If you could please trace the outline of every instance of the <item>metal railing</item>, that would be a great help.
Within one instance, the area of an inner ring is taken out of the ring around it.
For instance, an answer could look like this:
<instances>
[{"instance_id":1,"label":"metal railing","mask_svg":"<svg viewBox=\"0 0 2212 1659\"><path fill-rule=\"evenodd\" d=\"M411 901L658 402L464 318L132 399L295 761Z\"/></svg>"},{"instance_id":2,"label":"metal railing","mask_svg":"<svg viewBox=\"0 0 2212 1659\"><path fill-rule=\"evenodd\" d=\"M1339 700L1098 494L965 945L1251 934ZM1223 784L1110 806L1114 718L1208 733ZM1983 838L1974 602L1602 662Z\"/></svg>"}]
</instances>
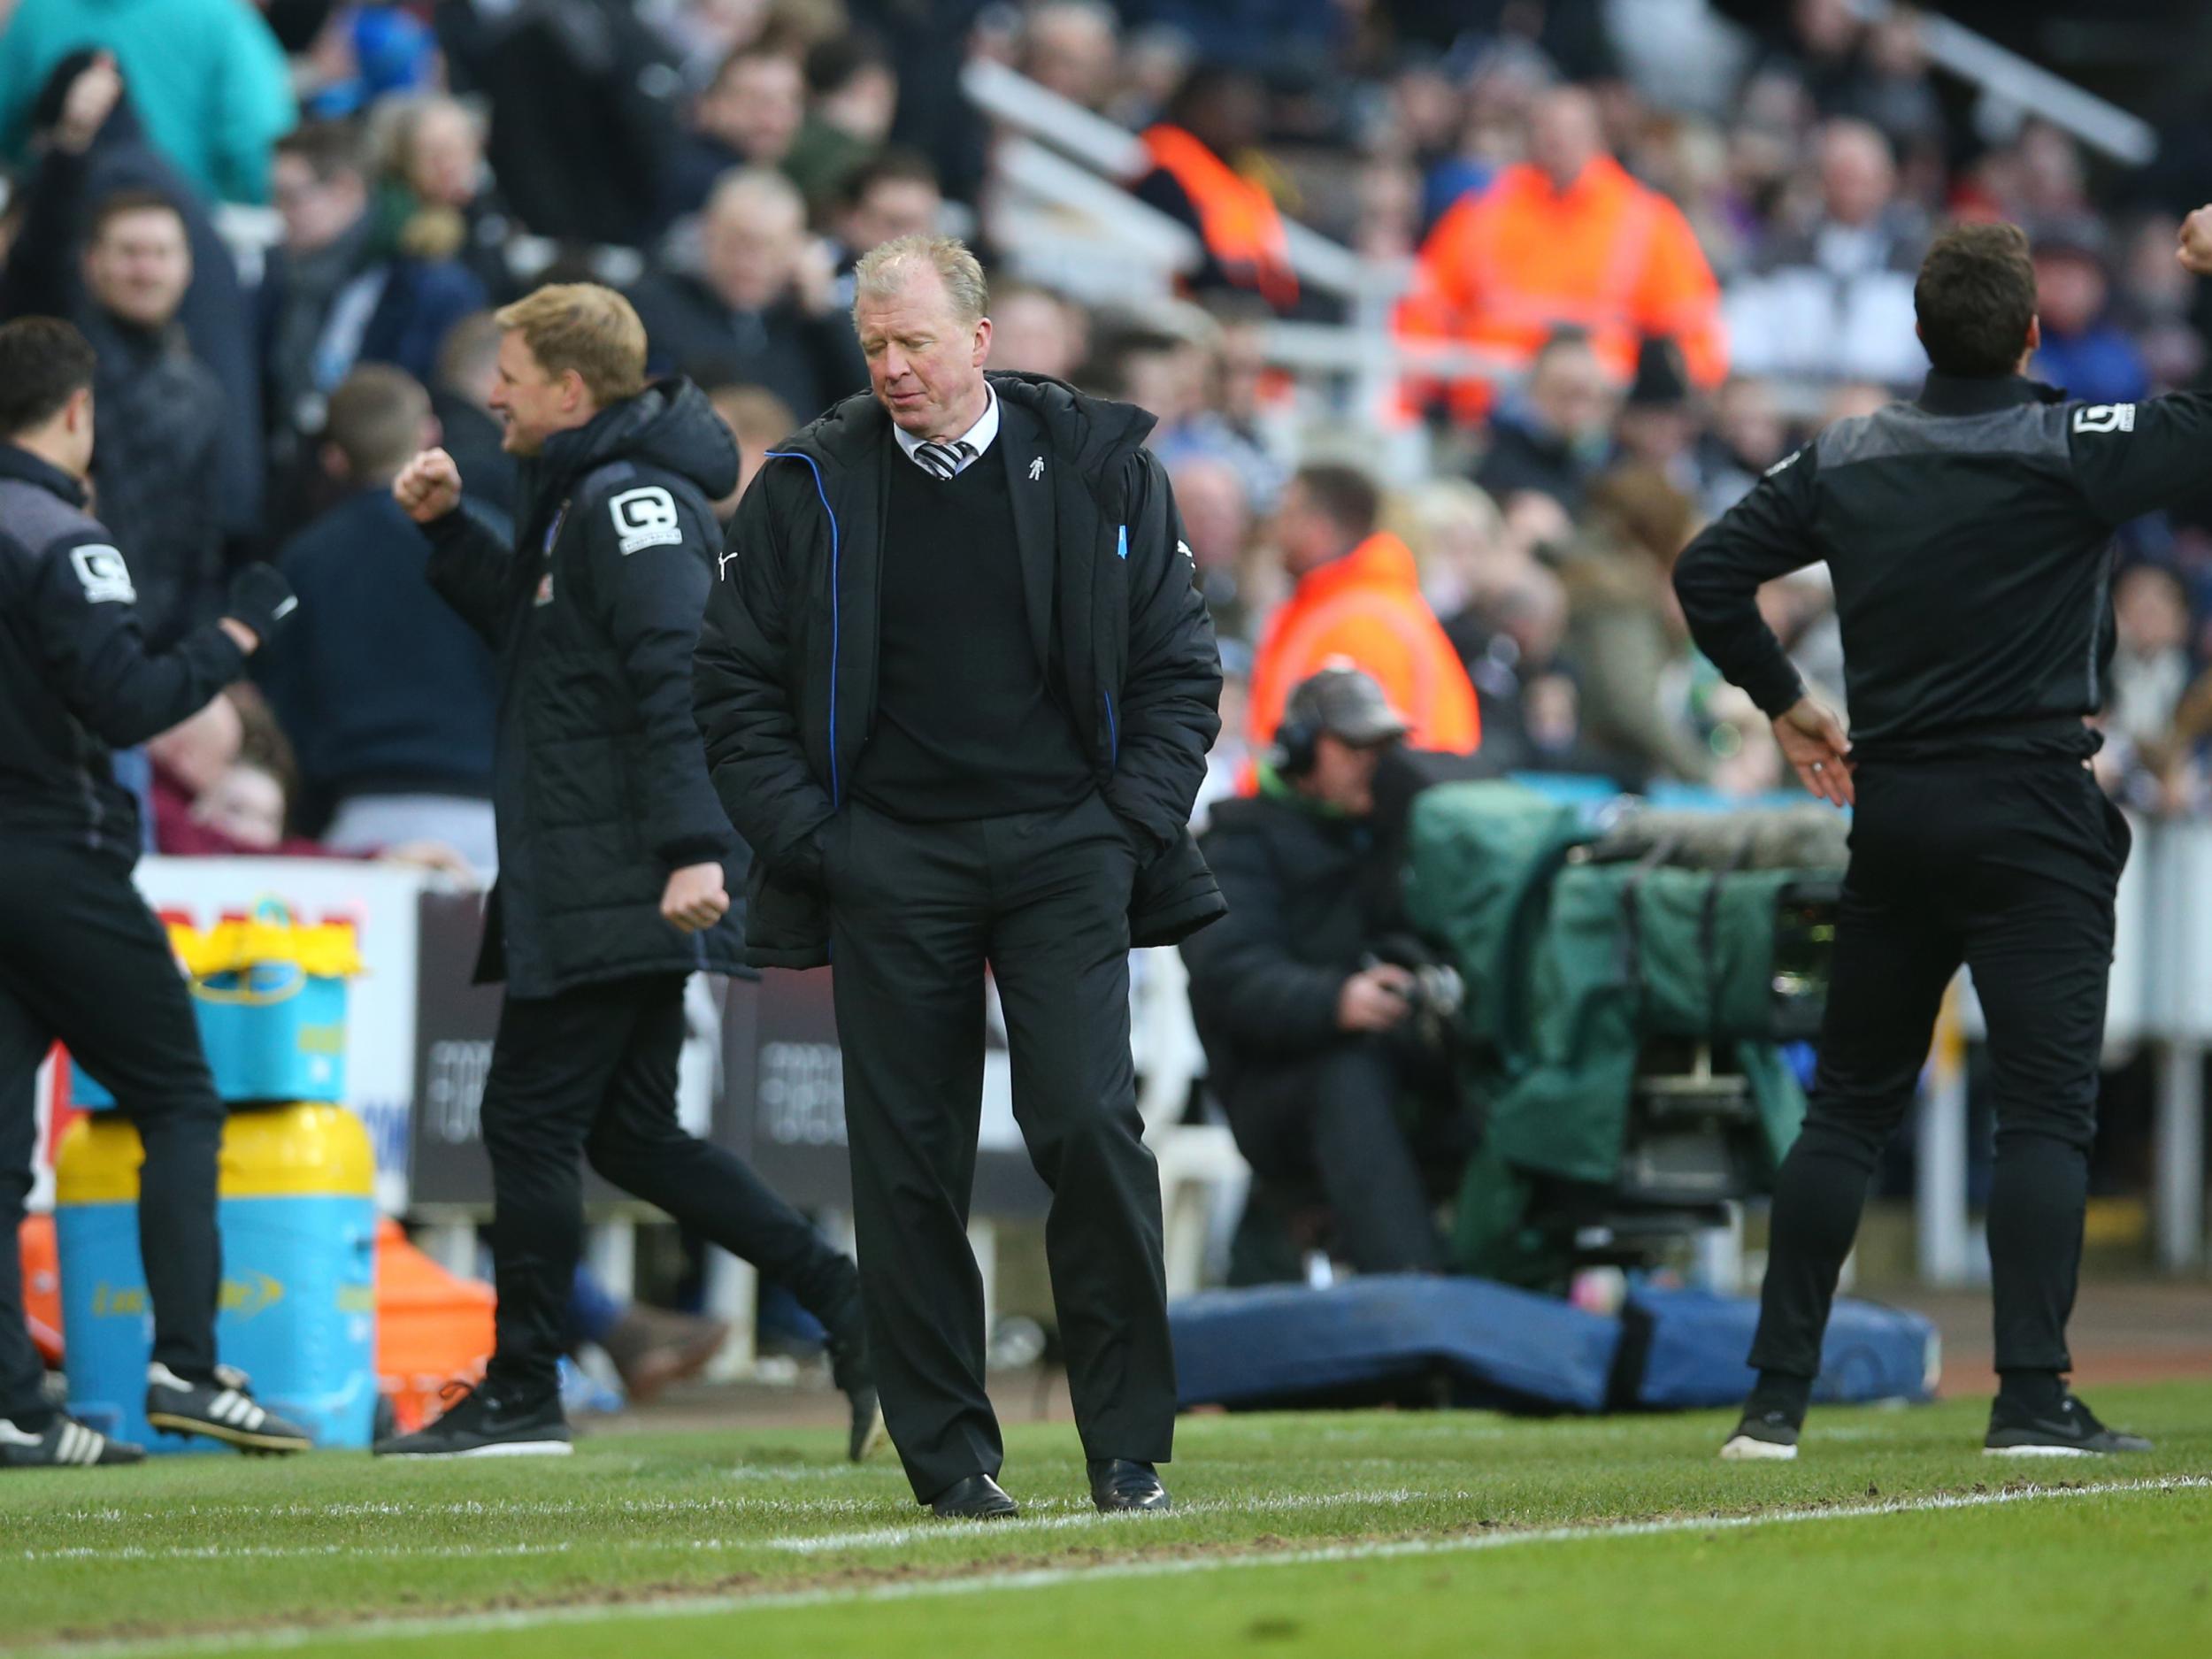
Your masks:
<instances>
[{"instance_id":1,"label":"metal railing","mask_svg":"<svg viewBox=\"0 0 2212 1659\"><path fill-rule=\"evenodd\" d=\"M1122 239L1156 236L1161 224L1188 235L1187 229L1127 194L1126 188L1148 167L1148 155L1138 136L999 63L977 60L963 70L963 89L978 107L1020 138L1000 152L1004 181L1071 213L1089 217L1098 225L1097 244L1120 251ZM1407 350L1393 334L1392 312L1409 280L1406 270L1371 261L1303 224L1285 220L1287 258L1302 283L1344 303L1348 316L1344 326L1274 322L1266 331L1264 349L1271 364L1303 373L1340 378L1348 385L1350 407L1379 420L1406 372L1510 376L1513 366L1495 357L1463 353L1454 348ZM1057 168L1043 165L1039 150L1066 161Z\"/></svg>"},{"instance_id":2,"label":"metal railing","mask_svg":"<svg viewBox=\"0 0 2212 1659\"><path fill-rule=\"evenodd\" d=\"M2193 1271L2207 1261L2204 1064L2212 1048L2212 824L2188 820L2144 820L2130 816L2135 848L2118 889L2114 956L2105 1023L2107 1047L2120 1050L2140 1043L2151 1048L2155 1069L2150 1208L2155 1260L2170 1274ZM1962 978L1938 1034L1935 1063L1918 1120L1916 1208L1920 1274L1931 1283L1965 1283L1986 1273L1986 1256L1969 1225L1965 1195L1970 1158L1962 1044L1986 1033L1969 979Z\"/></svg>"},{"instance_id":3,"label":"metal railing","mask_svg":"<svg viewBox=\"0 0 2212 1659\"><path fill-rule=\"evenodd\" d=\"M2150 124L1939 12L1916 12L1913 19L1917 39L1932 63L2022 111L2052 122L2106 155L2130 165L2142 166L2154 158L2159 145ZM1884 21L1901 9L1887 0L1851 0L1854 12L1868 22Z\"/></svg>"}]
</instances>

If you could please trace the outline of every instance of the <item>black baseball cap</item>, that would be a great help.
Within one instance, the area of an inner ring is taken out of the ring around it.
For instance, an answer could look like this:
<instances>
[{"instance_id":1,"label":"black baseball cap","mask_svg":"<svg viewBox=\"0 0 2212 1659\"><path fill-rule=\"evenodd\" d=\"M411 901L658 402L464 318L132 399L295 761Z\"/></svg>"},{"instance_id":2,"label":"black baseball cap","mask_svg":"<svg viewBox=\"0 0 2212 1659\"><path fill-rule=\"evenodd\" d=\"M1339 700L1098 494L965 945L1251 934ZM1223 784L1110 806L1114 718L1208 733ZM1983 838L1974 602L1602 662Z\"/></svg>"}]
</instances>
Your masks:
<instances>
[{"instance_id":1,"label":"black baseball cap","mask_svg":"<svg viewBox=\"0 0 2212 1659\"><path fill-rule=\"evenodd\" d=\"M1356 748L1377 747L1403 738L1410 729L1410 722L1392 705L1377 680L1348 662L1326 665L1294 687L1286 704L1286 723L1302 723Z\"/></svg>"}]
</instances>

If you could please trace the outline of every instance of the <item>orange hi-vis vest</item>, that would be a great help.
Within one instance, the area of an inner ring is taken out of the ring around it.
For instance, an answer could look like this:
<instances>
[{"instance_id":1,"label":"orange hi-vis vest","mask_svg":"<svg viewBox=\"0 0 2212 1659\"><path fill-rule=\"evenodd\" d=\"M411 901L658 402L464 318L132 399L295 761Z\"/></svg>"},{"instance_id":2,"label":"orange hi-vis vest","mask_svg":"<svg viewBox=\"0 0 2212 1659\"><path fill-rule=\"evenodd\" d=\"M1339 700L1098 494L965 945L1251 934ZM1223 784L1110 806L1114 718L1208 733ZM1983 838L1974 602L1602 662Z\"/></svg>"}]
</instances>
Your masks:
<instances>
[{"instance_id":1,"label":"orange hi-vis vest","mask_svg":"<svg viewBox=\"0 0 2212 1659\"><path fill-rule=\"evenodd\" d=\"M1378 682L1392 703L1411 724L1407 741L1415 748L1471 754L1479 746L1480 721L1476 695L1464 665L1420 591L1415 558L1396 535L1380 531L1342 557L1308 572L1269 618L1255 661L1248 704L1248 733L1256 750L1271 742L1294 687L1333 660L1347 659Z\"/></svg>"},{"instance_id":2,"label":"orange hi-vis vest","mask_svg":"<svg viewBox=\"0 0 2212 1659\"><path fill-rule=\"evenodd\" d=\"M1398 309L1398 326L1403 335L1458 341L1525 362L1556 328L1572 326L1586 330L1608 372L1624 384L1632 376L1643 336L1670 336L1679 344L1692 381L1709 388L1726 377L1727 354L1717 284L1686 219L1671 201L1638 181L1610 157L1599 157L1563 192L1540 168L1525 164L1506 168L1486 190L1461 200L1440 221L1419 256L1412 290ZM1452 385L1454 408L1464 419L1479 419L1489 407L1490 388L1479 380Z\"/></svg>"},{"instance_id":3,"label":"orange hi-vis vest","mask_svg":"<svg viewBox=\"0 0 2212 1659\"><path fill-rule=\"evenodd\" d=\"M1144 131L1141 140L1153 163L1171 174L1190 199L1199 215L1202 238L1214 260L1239 284L1256 290L1277 311L1287 311L1298 303L1299 285L1289 258L1287 241L1280 212L1268 192L1232 168L1186 129L1162 123Z\"/></svg>"}]
</instances>

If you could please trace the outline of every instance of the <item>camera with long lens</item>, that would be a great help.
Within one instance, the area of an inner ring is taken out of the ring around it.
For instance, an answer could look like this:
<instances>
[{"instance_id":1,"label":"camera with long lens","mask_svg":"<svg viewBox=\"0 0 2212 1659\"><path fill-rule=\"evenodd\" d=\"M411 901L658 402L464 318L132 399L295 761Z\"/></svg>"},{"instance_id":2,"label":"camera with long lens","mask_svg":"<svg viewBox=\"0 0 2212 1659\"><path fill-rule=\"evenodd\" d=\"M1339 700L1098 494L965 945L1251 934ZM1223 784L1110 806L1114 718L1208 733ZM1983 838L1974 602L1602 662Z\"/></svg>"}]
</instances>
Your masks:
<instances>
[{"instance_id":1,"label":"camera with long lens","mask_svg":"<svg viewBox=\"0 0 2212 1659\"><path fill-rule=\"evenodd\" d=\"M1417 938L1408 934L1392 934L1382 940L1361 959L1362 971L1385 964L1402 967L1413 977L1402 994L1409 1010L1409 1025L1424 1046L1439 1053L1448 1053L1455 1041L1458 1018L1466 999L1466 985L1459 972Z\"/></svg>"}]
</instances>

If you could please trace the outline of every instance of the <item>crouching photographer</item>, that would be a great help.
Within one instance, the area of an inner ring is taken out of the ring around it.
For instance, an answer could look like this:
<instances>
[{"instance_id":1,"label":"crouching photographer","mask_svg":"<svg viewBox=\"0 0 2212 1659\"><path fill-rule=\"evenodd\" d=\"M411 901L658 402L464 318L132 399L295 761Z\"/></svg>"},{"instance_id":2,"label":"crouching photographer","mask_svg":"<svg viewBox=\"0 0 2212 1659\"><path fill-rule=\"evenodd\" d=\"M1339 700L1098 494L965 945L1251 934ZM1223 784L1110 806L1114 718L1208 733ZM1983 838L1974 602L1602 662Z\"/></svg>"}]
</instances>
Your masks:
<instances>
[{"instance_id":1,"label":"crouching photographer","mask_svg":"<svg viewBox=\"0 0 2212 1659\"><path fill-rule=\"evenodd\" d=\"M1424 965L1410 941L1394 944L1387 931L1396 907L1396 866L1375 826L1377 772L1409 728L1374 680L1351 666L1329 666L1294 689L1255 796L1217 804L1202 844L1229 905L1227 918L1183 943L1194 1014L1217 1090L1241 1153L1271 1190L1317 1194L1333 1214L1335 1254L1362 1273L1437 1271L1442 1262L1430 1188L1448 1185L1452 1172L1424 1156L1429 1132L1458 1118L1442 1039L1456 1002L1455 977Z\"/></svg>"}]
</instances>

